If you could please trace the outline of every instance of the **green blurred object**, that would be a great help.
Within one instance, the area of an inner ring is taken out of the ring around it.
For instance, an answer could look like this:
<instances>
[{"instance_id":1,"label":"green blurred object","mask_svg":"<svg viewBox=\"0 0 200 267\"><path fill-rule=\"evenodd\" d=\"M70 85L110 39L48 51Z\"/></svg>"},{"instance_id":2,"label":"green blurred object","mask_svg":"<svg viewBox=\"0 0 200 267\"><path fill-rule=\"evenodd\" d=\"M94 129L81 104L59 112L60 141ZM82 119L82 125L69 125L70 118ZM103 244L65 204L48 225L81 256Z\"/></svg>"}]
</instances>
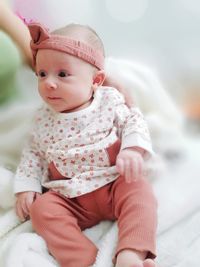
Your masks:
<instances>
[{"instance_id":1,"label":"green blurred object","mask_svg":"<svg viewBox=\"0 0 200 267\"><path fill-rule=\"evenodd\" d=\"M8 35L2 31L0 31L0 104L2 104L13 98L17 96L17 90L16 75L18 68L21 63L20 53L19 52L16 46Z\"/></svg>"}]
</instances>

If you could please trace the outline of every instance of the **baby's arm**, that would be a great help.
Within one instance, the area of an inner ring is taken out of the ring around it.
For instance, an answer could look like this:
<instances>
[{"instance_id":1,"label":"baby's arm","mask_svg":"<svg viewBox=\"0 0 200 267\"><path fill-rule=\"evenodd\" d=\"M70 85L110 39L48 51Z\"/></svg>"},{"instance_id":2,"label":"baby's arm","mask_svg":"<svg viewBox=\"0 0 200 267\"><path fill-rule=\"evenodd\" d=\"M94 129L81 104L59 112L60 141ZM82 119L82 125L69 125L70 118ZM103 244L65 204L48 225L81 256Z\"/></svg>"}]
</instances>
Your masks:
<instances>
[{"instance_id":1,"label":"baby's arm","mask_svg":"<svg viewBox=\"0 0 200 267\"><path fill-rule=\"evenodd\" d=\"M21 19L16 16L9 8L3 0L0 0L0 29L1 29L7 33L13 40L20 49L24 58L25 63L27 63L31 68L32 66L32 56L30 46L30 42L31 38L28 29L25 24L21 21Z\"/></svg>"},{"instance_id":2,"label":"baby's arm","mask_svg":"<svg viewBox=\"0 0 200 267\"><path fill-rule=\"evenodd\" d=\"M29 137L22 152L21 158L20 162L16 171L14 182L14 186L13 190L16 197L16 202L15 206L18 217L23 221L28 218L31 205L36 198L42 193L42 178L44 177L44 173L48 165L45 159L40 152L40 146L37 144L39 143L37 130L39 126L38 126L37 122L40 115L39 110L35 117L34 122L31 128Z\"/></svg>"},{"instance_id":3,"label":"baby's arm","mask_svg":"<svg viewBox=\"0 0 200 267\"><path fill-rule=\"evenodd\" d=\"M26 192L28 191L24 192L21 192L16 194L16 201L15 208L17 216L19 217L21 221L24 221L29 218L30 207L31 205L34 201L40 194L40 193L30 191Z\"/></svg>"},{"instance_id":4,"label":"baby's arm","mask_svg":"<svg viewBox=\"0 0 200 267\"><path fill-rule=\"evenodd\" d=\"M145 159L154 154L152 150L151 141L149 132L147 124L142 114L139 109L135 107L129 108L122 103L116 107L115 125L117 129L118 136L121 140L121 149L117 157L116 162L116 166L117 170L120 174L124 176L126 181L130 182L143 177L144 171L144 157Z\"/></svg>"}]
</instances>

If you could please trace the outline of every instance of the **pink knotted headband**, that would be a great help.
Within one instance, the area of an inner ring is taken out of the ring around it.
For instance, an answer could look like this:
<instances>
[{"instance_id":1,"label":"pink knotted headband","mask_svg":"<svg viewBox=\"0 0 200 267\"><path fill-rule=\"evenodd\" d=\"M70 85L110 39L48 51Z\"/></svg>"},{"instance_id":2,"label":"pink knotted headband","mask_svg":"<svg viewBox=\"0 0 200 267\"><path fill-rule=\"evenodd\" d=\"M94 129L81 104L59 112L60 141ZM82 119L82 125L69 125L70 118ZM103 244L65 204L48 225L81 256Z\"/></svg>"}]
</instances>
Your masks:
<instances>
[{"instance_id":1,"label":"pink knotted headband","mask_svg":"<svg viewBox=\"0 0 200 267\"><path fill-rule=\"evenodd\" d=\"M84 42L68 38L69 37L54 34L50 34L48 30L43 27L40 23L30 23L28 26L32 38L31 43L31 47L33 56L34 64L35 66L36 60L36 56L39 49L50 49L59 51L64 52L77 57L87 62L96 67L100 70L104 68L104 56L101 52L96 50L92 47L85 43Z\"/></svg>"}]
</instances>

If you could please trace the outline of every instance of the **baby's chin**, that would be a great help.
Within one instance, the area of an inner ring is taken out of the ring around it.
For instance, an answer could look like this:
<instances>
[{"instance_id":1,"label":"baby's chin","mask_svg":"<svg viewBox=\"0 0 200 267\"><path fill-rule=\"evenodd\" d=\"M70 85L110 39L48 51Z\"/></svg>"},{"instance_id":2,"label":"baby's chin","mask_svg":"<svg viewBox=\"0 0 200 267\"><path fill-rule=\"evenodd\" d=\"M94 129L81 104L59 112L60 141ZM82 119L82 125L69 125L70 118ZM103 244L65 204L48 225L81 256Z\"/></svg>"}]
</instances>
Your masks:
<instances>
[{"instance_id":1,"label":"baby's chin","mask_svg":"<svg viewBox=\"0 0 200 267\"><path fill-rule=\"evenodd\" d=\"M79 105L73 105L75 106L71 105L70 106L68 105L62 105L58 103L57 104L53 104L48 102L48 104L55 112L62 113L67 113L79 111L86 108L91 104L92 100L92 99L87 100L89 101L84 102Z\"/></svg>"},{"instance_id":2,"label":"baby's chin","mask_svg":"<svg viewBox=\"0 0 200 267\"><path fill-rule=\"evenodd\" d=\"M48 106L54 111L60 113L64 112L64 111L69 109L69 107L63 103L63 100L62 102L59 98L58 100L51 100L45 101Z\"/></svg>"},{"instance_id":3,"label":"baby's chin","mask_svg":"<svg viewBox=\"0 0 200 267\"><path fill-rule=\"evenodd\" d=\"M50 105L51 108L56 112L60 113L64 113L73 112L74 110L74 108L66 107L60 107L62 106L58 107Z\"/></svg>"},{"instance_id":4,"label":"baby's chin","mask_svg":"<svg viewBox=\"0 0 200 267\"><path fill-rule=\"evenodd\" d=\"M62 113L68 110L66 109L68 108L64 107L60 106L62 105L58 106L52 105L48 103L47 103L50 108L54 111L60 113Z\"/></svg>"}]
</instances>

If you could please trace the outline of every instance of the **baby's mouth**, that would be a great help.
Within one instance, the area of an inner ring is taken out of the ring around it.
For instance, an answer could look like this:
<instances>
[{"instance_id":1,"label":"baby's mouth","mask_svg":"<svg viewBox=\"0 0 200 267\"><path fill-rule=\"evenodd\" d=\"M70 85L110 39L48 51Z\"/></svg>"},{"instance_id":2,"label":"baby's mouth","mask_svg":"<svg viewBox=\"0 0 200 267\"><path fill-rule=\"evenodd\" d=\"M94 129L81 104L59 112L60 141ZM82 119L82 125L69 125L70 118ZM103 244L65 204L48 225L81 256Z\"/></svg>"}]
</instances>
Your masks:
<instances>
[{"instance_id":1,"label":"baby's mouth","mask_svg":"<svg viewBox=\"0 0 200 267\"><path fill-rule=\"evenodd\" d=\"M46 97L50 100L60 100L62 98L58 97Z\"/></svg>"}]
</instances>

